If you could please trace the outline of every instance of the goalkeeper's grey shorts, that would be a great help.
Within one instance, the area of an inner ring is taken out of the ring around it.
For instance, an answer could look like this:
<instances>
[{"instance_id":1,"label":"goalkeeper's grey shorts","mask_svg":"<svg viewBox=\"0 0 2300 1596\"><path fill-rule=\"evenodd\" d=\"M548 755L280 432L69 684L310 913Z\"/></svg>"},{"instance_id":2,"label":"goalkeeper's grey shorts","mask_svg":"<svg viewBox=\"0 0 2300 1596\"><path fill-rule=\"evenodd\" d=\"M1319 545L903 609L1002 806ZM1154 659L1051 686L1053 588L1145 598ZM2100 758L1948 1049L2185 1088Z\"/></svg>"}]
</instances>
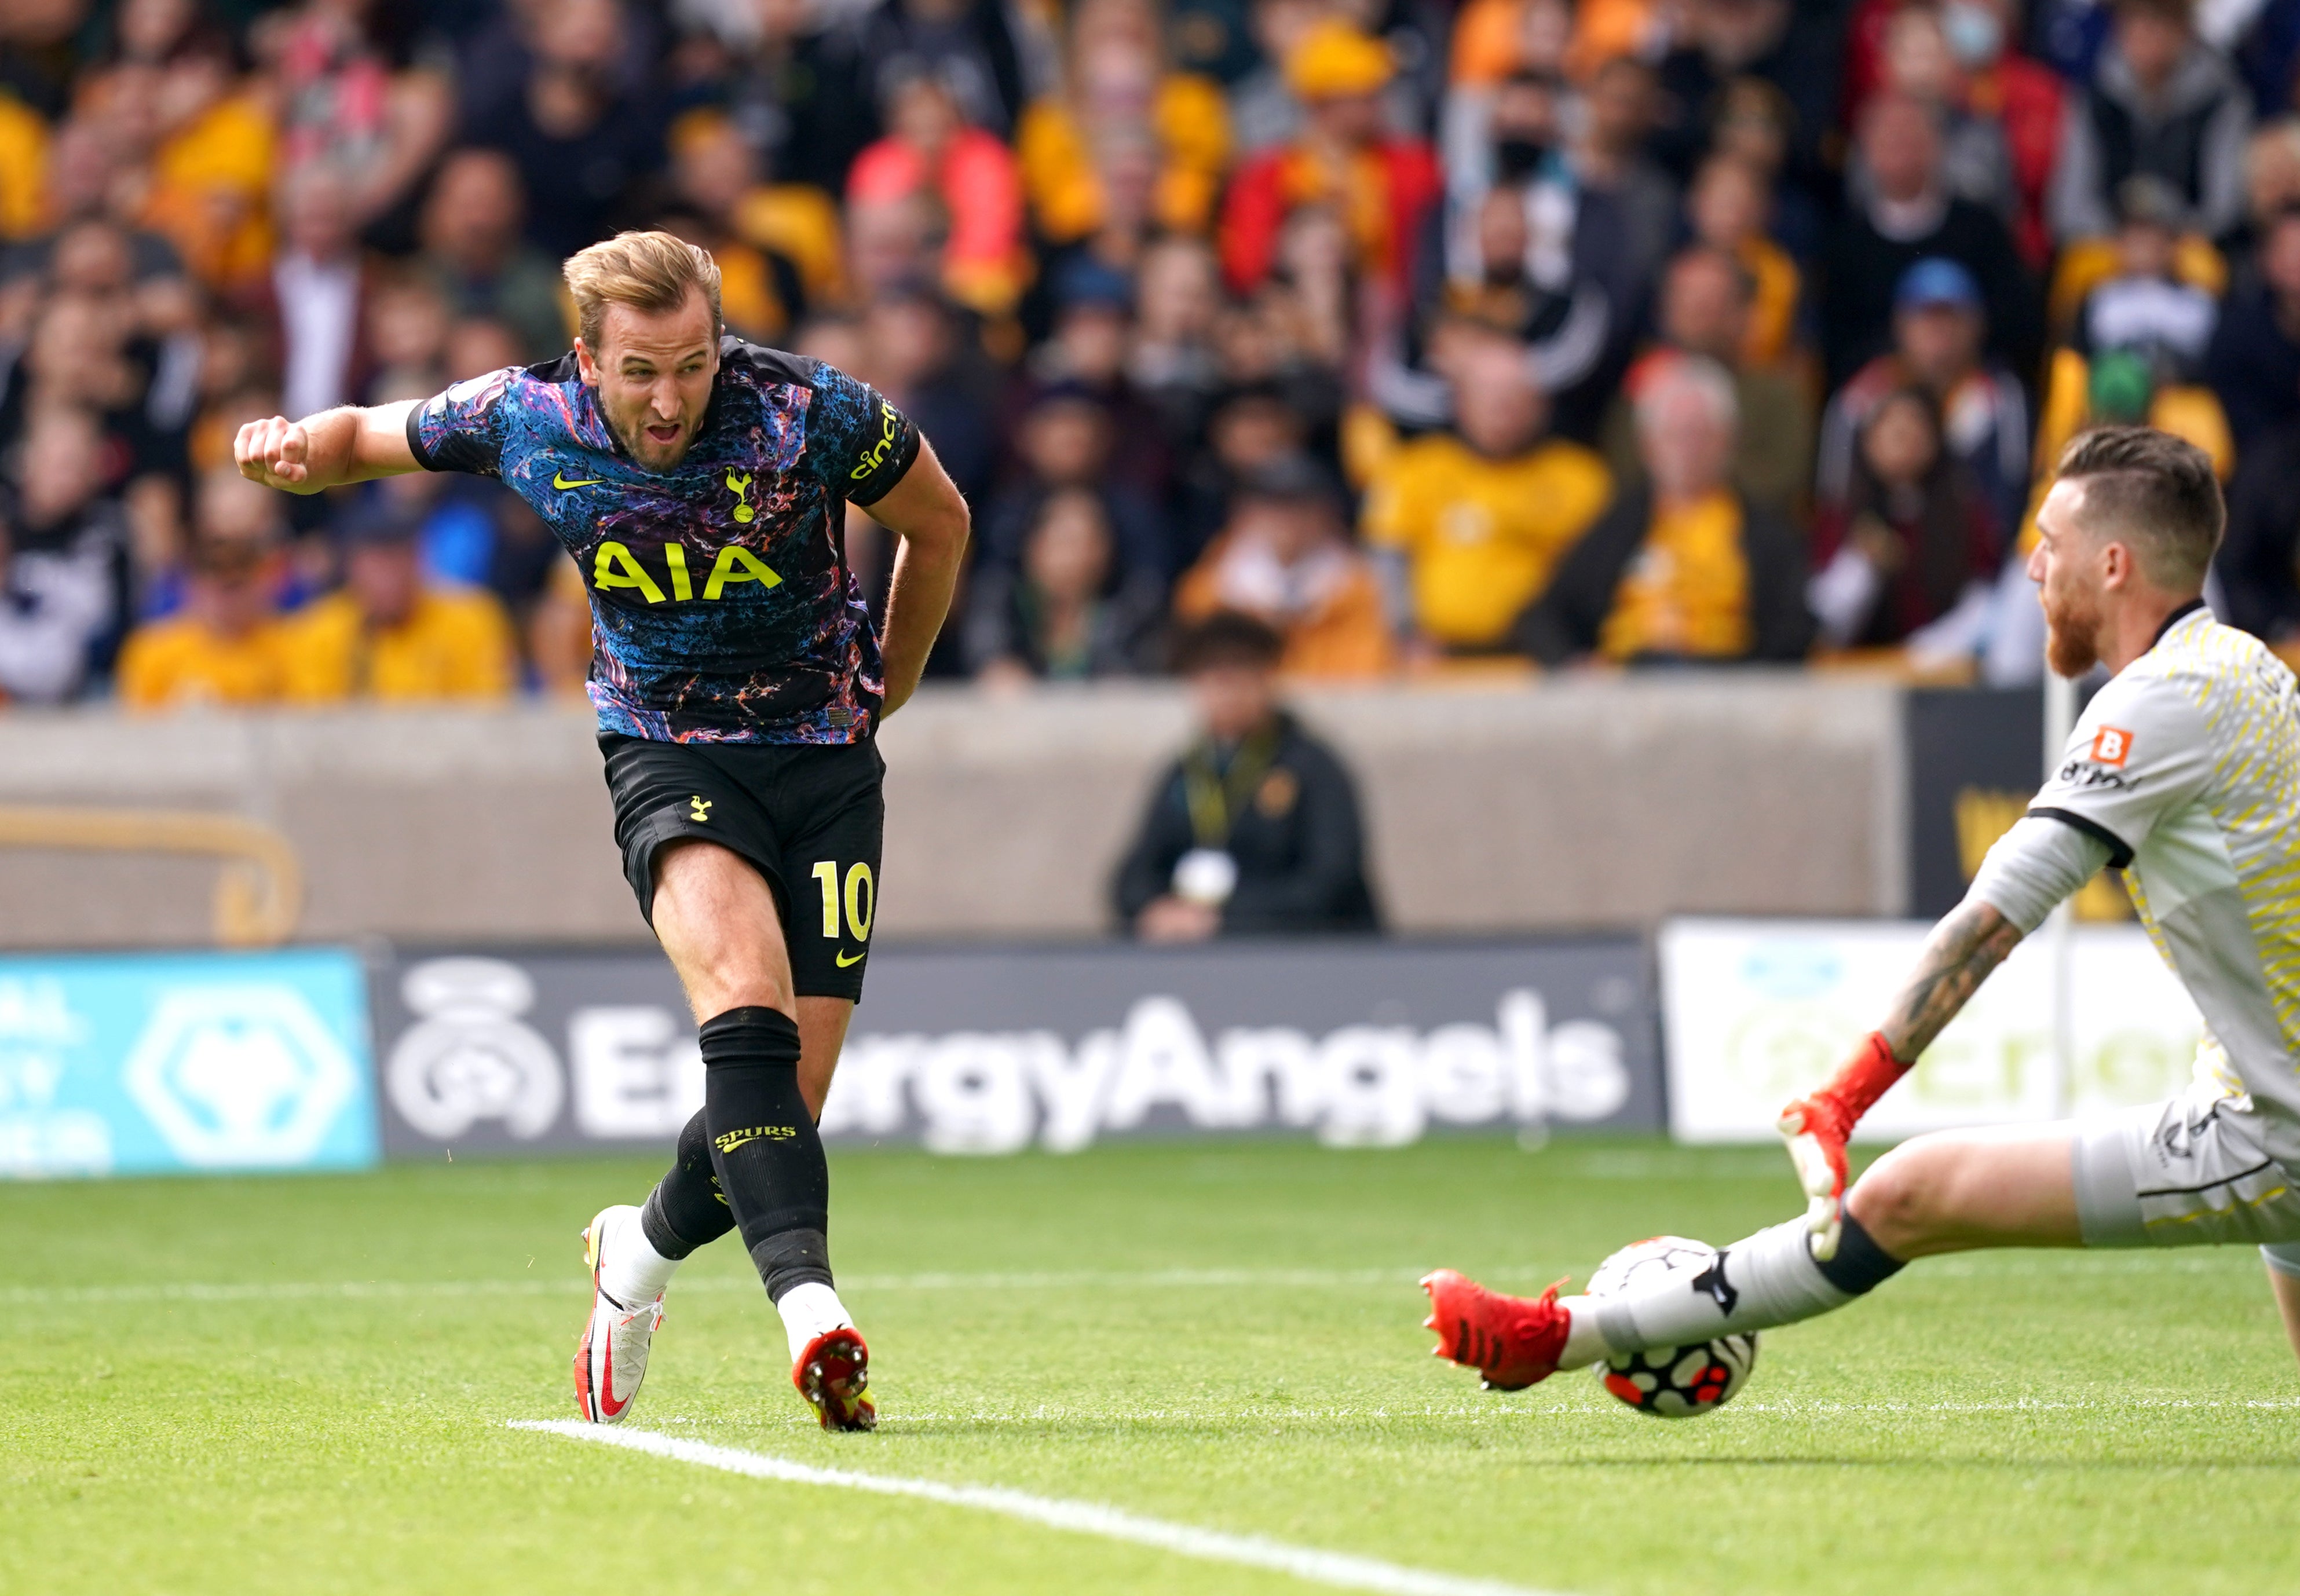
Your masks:
<instances>
[{"instance_id":1,"label":"goalkeeper's grey shorts","mask_svg":"<svg viewBox=\"0 0 2300 1596\"><path fill-rule=\"evenodd\" d=\"M2300 1181L2265 1151L2259 1118L2246 1099L2202 1083L2178 1098L2079 1121L2073 1150L2074 1186L2083 1241L2088 1247L2176 1246L2251 1243L2260 1244L2271 1268L2300 1277Z\"/></svg>"}]
</instances>

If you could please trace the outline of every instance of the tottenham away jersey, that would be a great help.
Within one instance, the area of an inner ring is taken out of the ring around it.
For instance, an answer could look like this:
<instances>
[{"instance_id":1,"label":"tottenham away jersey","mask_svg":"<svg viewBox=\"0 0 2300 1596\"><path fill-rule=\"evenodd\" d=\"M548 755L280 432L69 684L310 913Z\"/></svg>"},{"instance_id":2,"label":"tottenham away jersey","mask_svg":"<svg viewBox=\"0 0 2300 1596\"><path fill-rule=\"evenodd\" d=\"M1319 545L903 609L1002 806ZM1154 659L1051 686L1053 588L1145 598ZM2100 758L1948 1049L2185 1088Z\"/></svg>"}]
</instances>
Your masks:
<instances>
[{"instance_id":1,"label":"tottenham away jersey","mask_svg":"<svg viewBox=\"0 0 2300 1596\"><path fill-rule=\"evenodd\" d=\"M538 367L506 369L458 384L410 412L408 441L421 466L496 476L533 508L577 561L590 593L596 644L589 690L603 730L662 741L846 744L868 737L883 691L882 668L868 609L844 561L843 505L876 503L909 470L920 446L913 426L871 387L821 362L729 338L704 424L679 465L661 474L642 469L616 440L572 353Z\"/></svg>"}]
</instances>

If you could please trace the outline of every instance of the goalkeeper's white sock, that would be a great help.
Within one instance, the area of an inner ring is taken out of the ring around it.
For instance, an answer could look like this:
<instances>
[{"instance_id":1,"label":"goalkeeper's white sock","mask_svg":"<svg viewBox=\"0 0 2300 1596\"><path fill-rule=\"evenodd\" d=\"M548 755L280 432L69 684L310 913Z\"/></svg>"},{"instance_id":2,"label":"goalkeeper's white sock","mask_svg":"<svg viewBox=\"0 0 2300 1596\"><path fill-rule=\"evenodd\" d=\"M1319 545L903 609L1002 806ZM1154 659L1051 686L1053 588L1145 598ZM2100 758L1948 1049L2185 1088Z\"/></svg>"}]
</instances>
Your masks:
<instances>
[{"instance_id":1,"label":"goalkeeper's white sock","mask_svg":"<svg viewBox=\"0 0 2300 1596\"><path fill-rule=\"evenodd\" d=\"M614 1301L633 1308L654 1300L666 1290L681 1260L662 1256L649 1241L637 1207L617 1210L611 1235L603 1239L599 1284Z\"/></svg>"},{"instance_id":2,"label":"goalkeeper's white sock","mask_svg":"<svg viewBox=\"0 0 2300 1596\"><path fill-rule=\"evenodd\" d=\"M1712 1267L1690 1276L1678 1274L1652 1285L1602 1298L1578 1297L1565 1300L1573 1318L1560 1367L1578 1367L1612 1353L1694 1344L1724 1334L1763 1330L1819 1316L1862 1295L1904 1266L1882 1251L1848 1211L1836 1257L1825 1265L1813 1259L1803 1217L1766 1229L1721 1250Z\"/></svg>"},{"instance_id":3,"label":"goalkeeper's white sock","mask_svg":"<svg viewBox=\"0 0 2300 1596\"><path fill-rule=\"evenodd\" d=\"M775 1304L784 1321L792 1360L795 1365L808 1343L818 1336L834 1329L853 1326L853 1322L831 1285L818 1282L804 1282L788 1290Z\"/></svg>"}]
</instances>

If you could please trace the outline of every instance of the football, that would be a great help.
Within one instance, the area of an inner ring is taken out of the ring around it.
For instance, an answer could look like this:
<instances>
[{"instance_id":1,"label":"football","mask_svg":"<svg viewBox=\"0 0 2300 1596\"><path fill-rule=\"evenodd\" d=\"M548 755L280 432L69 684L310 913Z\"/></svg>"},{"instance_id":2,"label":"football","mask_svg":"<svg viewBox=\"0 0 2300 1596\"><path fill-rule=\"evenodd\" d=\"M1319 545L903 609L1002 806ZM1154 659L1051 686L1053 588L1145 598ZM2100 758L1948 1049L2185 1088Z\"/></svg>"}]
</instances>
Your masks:
<instances>
[{"instance_id":1,"label":"football","mask_svg":"<svg viewBox=\"0 0 2300 1596\"><path fill-rule=\"evenodd\" d=\"M1754 1362L1758 1336L1750 1334L1722 1336L1706 1342L1675 1348L1655 1348L1614 1356L1594 1366L1593 1372L1607 1392L1639 1412L1666 1419L1695 1417L1715 1410L1739 1391ZM1609 1256L1590 1276L1586 1291L1592 1298L1615 1294L1634 1284L1642 1290L1662 1276L1682 1276L1687 1290L1699 1289L1697 1278L1716 1261L1717 1250L1700 1241L1663 1235L1636 1243Z\"/></svg>"}]
</instances>

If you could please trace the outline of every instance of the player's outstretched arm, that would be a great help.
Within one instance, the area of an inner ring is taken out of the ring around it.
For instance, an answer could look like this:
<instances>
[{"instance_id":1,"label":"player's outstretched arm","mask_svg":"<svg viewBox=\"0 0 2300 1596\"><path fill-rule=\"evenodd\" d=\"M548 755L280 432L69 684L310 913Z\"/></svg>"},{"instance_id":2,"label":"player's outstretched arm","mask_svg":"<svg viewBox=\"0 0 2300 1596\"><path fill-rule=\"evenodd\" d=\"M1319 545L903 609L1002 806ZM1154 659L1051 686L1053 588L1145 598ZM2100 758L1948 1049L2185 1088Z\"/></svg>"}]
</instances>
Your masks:
<instances>
[{"instance_id":1,"label":"player's outstretched arm","mask_svg":"<svg viewBox=\"0 0 2300 1596\"><path fill-rule=\"evenodd\" d=\"M343 406L295 422L278 416L244 424L235 439L235 459L240 473L248 479L291 493L307 495L337 486L421 470L405 436L408 414L417 402L405 401L369 408Z\"/></svg>"},{"instance_id":2,"label":"player's outstretched arm","mask_svg":"<svg viewBox=\"0 0 2300 1596\"><path fill-rule=\"evenodd\" d=\"M868 513L900 537L880 641L886 683L881 718L899 709L915 692L929 653L950 608L969 539L971 520L966 503L935 456L930 445L921 437L919 455L899 482L868 509Z\"/></svg>"},{"instance_id":3,"label":"player's outstretched arm","mask_svg":"<svg viewBox=\"0 0 2300 1596\"><path fill-rule=\"evenodd\" d=\"M1820 1091L1787 1105L1778 1124L1808 1200L1807 1225L1815 1257L1826 1262L1834 1257L1841 1227L1843 1200L1847 1174L1846 1145L1853 1128L1879 1097L1904 1074L2022 938L2023 929L1990 903L1971 895L1936 927L1880 1028L1864 1038L1858 1051Z\"/></svg>"},{"instance_id":4,"label":"player's outstretched arm","mask_svg":"<svg viewBox=\"0 0 2300 1596\"><path fill-rule=\"evenodd\" d=\"M1989 902L1968 898L1939 923L1927 941L1915 968L1879 1030L1896 1060L1912 1063L1940 1034L2022 938L2023 932Z\"/></svg>"}]
</instances>

